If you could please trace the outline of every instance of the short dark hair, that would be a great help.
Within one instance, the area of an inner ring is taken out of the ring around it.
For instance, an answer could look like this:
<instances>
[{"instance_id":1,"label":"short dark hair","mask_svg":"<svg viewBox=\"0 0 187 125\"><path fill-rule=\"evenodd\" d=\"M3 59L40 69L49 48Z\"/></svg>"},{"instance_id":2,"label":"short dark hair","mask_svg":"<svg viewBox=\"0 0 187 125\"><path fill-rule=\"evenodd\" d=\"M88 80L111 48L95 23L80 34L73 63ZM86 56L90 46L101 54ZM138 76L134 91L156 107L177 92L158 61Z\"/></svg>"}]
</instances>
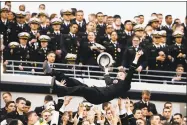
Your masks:
<instances>
[{"instance_id":1,"label":"short dark hair","mask_svg":"<svg viewBox=\"0 0 187 125\"><path fill-rule=\"evenodd\" d=\"M44 101L53 101L53 97L50 95L46 95L44 99Z\"/></svg>"},{"instance_id":2,"label":"short dark hair","mask_svg":"<svg viewBox=\"0 0 187 125\"><path fill-rule=\"evenodd\" d=\"M124 26L125 25L129 22L133 23L132 22L131 20L127 20L124 22Z\"/></svg>"},{"instance_id":3,"label":"short dark hair","mask_svg":"<svg viewBox=\"0 0 187 125\"><path fill-rule=\"evenodd\" d=\"M181 67L185 68L184 67L182 64L178 64L176 68Z\"/></svg>"},{"instance_id":4,"label":"short dark hair","mask_svg":"<svg viewBox=\"0 0 187 125\"><path fill-rule=\"evenodd\" d=\"M156 14L162 16L164 15L161 13Z\"/></svg>"},{"instance_id":5,"label":"short dark hair","mask_svg":"<svg viewBox=\"0 0 187 125\"><path fill-rule=\"evenodd\" d=\"M140 41L140 37L138 37L138 36L134 34L132 37L132 41L134 38L138 38Z\"/></svg>"},{"instance_id":6,"label":"short dark hair","mask_svg":"<svg viewBox=\"0 0 187 125\"><path fill-rule=\"evenodd\" d=\"M120 18L121 20L121 16L119 15L115 15L112 17L116 19Z\"/></svg>"},{"instance_id":7,"label":"short dark hair","mask_svg":"<svg viewBox=\"0 0 187 125\"><path fill-rule=\"evenodd\" d=\"M156 15L158 14L154 12L150 15Z\"/></svg>"},{"instance_id":8,"label":"short dark hair","mask_svg":"<svg viewBox=\"0 0 187 125\"><path fill-rule=\"evenodd\" d=\"M152 121L155 116L159 116L160 118L160 115L156 114L155 114L151 116L149 120L151 121L151 119Z\"/></svg>"},{"instance_id":9,"label":"short dark hair","mask_svg":"<svg viewBox=\"0 0 187 125\"><path fill-rule=\"evenodd\" d=\"M163 108L163 113L165 109L169 109L170 111L170 108L166 107Z\"/></svg>"},{"instance_id":10,"label":"short dark hair","mask_svg":"<svg viewBox=\"0 0 187 125\"><path fill-rule=\"evenodd\" d=\"M96 15L97 18L98 14L104 14L102 12L98 12Z\"/></svg>"},{"instance_id":11,"label":"short dark hair","mask_svg":"<svg viewBox=\"0 0 187 125\"><path fill-rule=\"evenodd\" d=\"M144 17L144 15L139 15L139 17L142 16Z\"/></svg>"},{"instance_id":12,"label":"short dark hair","mask_svg":"<svg viewBox=\"0 0 187 125\"><path fill-rule=\"evenodd\" d=\"M18 103L22 100L26 102L26 99L23 97L19 97L16 99L16 103Z\"/></svg>"},{"instance_id":13,"label":"short dark hair","mask_svg":"<svg viewBox=\"0 0 187 125\"><path fill-rule=\"evenodd\" d=\"M10 92L4 92L3 91L2 96L6 94L9 94L7 95L12 96Z\"/></svg>"},{"instance_id":14,"label":"short dark hair","mask_svg":"<svg viewBox=\"0 0 187 125\"><path fill-rule=\"evenodd\" d=\"M76 23L71 23L70 26L71 28L73 25L77 25L78 27L78 24Z\"/></svg>"},{"instance_id":15,"label":"short dark hair","mask_svg":"<svg viewBox=\"0 0 187 125\"><path fill-rule=\"evenodd\" d=\"M80 10L76 11L75 15L79 12L84 13L83 10Z\"/></svg>"},{"instance_id":16,"label":"short dark hair","mask_svg":"<svg viewBox=\"0 0 187 125\"><path fill-rule=\"evenodd\" d=\"M169 19L167 18L172 17L172 15L167 15L166 14L165 19Z\"/></svg>"},{"instance_id":17,"label":"short dark hair","mask_svg":"<svg viewBox=\"0 0 187 125\"><path fill-rule=\"evenodd\" d=\"M102 104L102 108L104 111L104 107L106 107L110 104L112 103L110 102L106 102Z\"/></svg>"},{"instance_id":18,"label":"short dark hair","mask_svg":"<svg viewBox=\"0 0 187 125\"><path fill-rule=\"evenodd\" d=\"M53 51L51 51L47 53L47 55L52 54L52 53L56 55L57 54Z\"/></svg>"},{"instance_id":19,"label":"short dark hair","mask_svg":"<svg viewBox=\"0 0 187 125\"><path fill-rule=\"evenodd\" d=\"M14 101L10 101L6 103L5 107L7 107L12 103L16 104L15 103Z\"/></svg>"},{"instance_id":20,"label":"short dark hair","mask_svg":"<svg viewBox=\"0 0 187 125\"><path fill-rule=\"evenodd\" d=\"M179 115L182 119L182 114L180 113L175 113L173 116Z\"/></svg>"},{"instance_id":21,"label":"short dark hair","mask_svg":"<svg viewBox=\"0 0 187 125\"><path fill-rule=\"evenodd\" d=\"M31 102L28 100L26 100L26 106L31 106Z\"/></svg>"},{"instance_id":22,"label":"short dark hair","mask_svg":"<svg viewBox=\"0 0 187 125\"><path fill-rule=\"evenodd\" d=\"M71 8L72 12L72 14L74 17L77 11L77 9L75 8Z\"/></svg>"},{"instance_id":23,"label":"short dark hair","mask_svg":"<svg viewBox=\"0 0 187 125\"><path fill-rule=\"evenodd\" d=\"M11 3L11 1L5 1L5 6L7 3Z\"/></svg>"},{"instance_id":24,"label":"short dark hair","mask_svg":"<svg viewBox=\"0 0 187 125\"><path fill-rule=\"evenodd\" d=\"M165 101L164 107L166 107L166 104L172 104L172 103L167 101L166 103Z\"/></svg>"},{"instance_id":25,"label":"short dark hair","mask_svg":"<svg viewBox=\"0 0 187 125\"><path fill-rule=\"evenodd\" d=\"M31 14L31 18L35 16L37 16L37 12L36 14L35 12Z\"/></svg>"},{"instance_id":26,"label":"short dark hair","mask_svg":"<svg viewBox=\"0 0 187 125\"><path fill-rule=\"evenodd\" d=\"M34 111L29 111L26 115L27 117L27 121L28 119L33 113L37 113Z\"/></svg>"},{"instance_id":27,"label":"short dark hair","mask_svg":"<svg viewBox=\"0 0 187 125\"><path fill-rule=\"evenodd\" d=\"M46 7L45 6L45 4L40 4L39 7L42 6Z\"/></svg>"},{"instance_id":28,"label":"short dark hair","mask_svg":"<svg viewBox=\"0 0 187 125\"><path fill-rule=\"evenodd\" d=\"M9 123L8 125L18 125L18 119L12 119Z\"/></svg>"},{"instance_id":29,"label":"short dark hair","mask_svg":"<svg viewBox=\"0 0 187 125\"><path fill-rule=\"evenodd\" d=\"M137 108L133 110L133 113L134 115L137 111L138 110L142 111L140 110L142 109Z\"/></svg>"},{"instance_id":30,"label":"short dark hair","mask_svg":"<svg viewBox=\"0 0 187 125\"><path fill-rule=\"evenodd\" d=\"M130 104L134 104L132 100L130 100Z\"/></svg>"}]
</instances>

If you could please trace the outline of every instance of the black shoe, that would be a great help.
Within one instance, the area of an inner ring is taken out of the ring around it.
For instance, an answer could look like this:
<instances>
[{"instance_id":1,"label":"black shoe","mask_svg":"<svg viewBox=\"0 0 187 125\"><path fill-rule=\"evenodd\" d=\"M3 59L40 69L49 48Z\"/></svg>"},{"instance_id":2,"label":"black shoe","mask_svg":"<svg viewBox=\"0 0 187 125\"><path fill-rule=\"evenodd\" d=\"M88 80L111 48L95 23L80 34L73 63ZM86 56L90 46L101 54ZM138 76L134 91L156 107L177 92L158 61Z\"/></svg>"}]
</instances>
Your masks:
<instances>
[{"instance_id":1,"label":"black shoe","mask_svg":"<svg viewBox=\"0 0 187 125\"><path fill-rule=\"evenodd\" d=\"M56 77L54 75L53 78L51 80L50 93L50 94L54 93L53 94L58 91L57 90L58 87L56 83Z\"/></svg>"}]
</instances>

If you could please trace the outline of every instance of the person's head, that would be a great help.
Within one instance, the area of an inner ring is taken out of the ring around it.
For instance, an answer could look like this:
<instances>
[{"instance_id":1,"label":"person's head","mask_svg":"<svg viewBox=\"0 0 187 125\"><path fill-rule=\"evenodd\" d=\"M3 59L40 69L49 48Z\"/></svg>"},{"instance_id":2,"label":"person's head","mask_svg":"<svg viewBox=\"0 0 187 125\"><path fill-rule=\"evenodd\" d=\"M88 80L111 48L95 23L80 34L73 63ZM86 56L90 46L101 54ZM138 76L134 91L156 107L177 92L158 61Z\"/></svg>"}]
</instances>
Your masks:
<instances>
[{"instance_id":1,"label":"person's head","mask_svg":"<svg viewBox=\"0 0 187 125\"><path fill-rule=\"evenodd\" d=\"M2 97L5 103L10 102L8 101L12 101L12 96L10 92L3 92L2 95Z\"/></svg>"},{"instance_id":2,"label":"person's head","mask_svg":"<svg viewBox=\"0 0 187 125\"><path fill-rule=\"evenodd\" d=\"M61 121L63 121L63 123L67 123L69 120L69 115L67 111L65 111L61 118Z\"/></svg>"},{"instance_id":3,"label":"person's head","mask_svg":"<svg viewBox=\"0 0 187 125\"><path fill-rule=\"evenodd\" d=\"M33 125L37 122L39 118L35 111L31 111L27 113L27 115L28 125Z\"/></svg>"},{"instance_id":4,"label":"person's head","mask_svg":"<svg viewBox=\"0 0 187 125\"><path fill-rule=\"evenodd\" d=\"M83 21L84 16L84 12L82 10L78 10L76 13L76 20L80 22Z\"/></svg>"},{"instance_id":5,"label":"person's head","mask_svg":"<svg viewBox=\"0 0 187 125\"><path fill-rule=\"evenodd\" d=\"M48 14L45 12L41 11L38 15L39 18L41 23L45 23L47 18L48 18Z\"/></svg>"},{"instance_id":6,"label":"person's head","mask_svg":"<svg viewBox=\"0 0 187 125\"><path fill-rule=\"evenodd\" d=\"M166 42L166 38L167 34L165 30L161 30L163 31L159 31L160 38L160 42L161 44L165 44Z\"/></svg>"},{"instance_id":7,"label":"person's head","mask_svg":"<svg viewBox=\"0 0 187 125\"><path fill-rule=\"evenodd\" d=\"M160 117L159 115L152 115L150 118L150 124L153 125L160 125L161 124Z\"/></svg>"},{"instance_id":8,"label":"person's head","mask_svg":"<svg viewBox=\"0 0 187 125\"><path fill-rule=\"evenodd\" d=\"M33 12L31 15L31 18L37 18L37 13Z\"/></svg>"},{"instance_id":9,"label":"person's head","mask_svg":"<svg viewBox=\"0 0 187 125\"><path fill-rule=\"evenodd\" d=\"M113 116L112 111L111 109L106 109L106 117L108 120L112 120Z\"/></svg>"},{"instance_id":10,"label":"person's head","mask_svg":"<svg viewBox=\"0 0 187 125\"><path fill-rule=\"evenodd\" d=\"M180 31L176 30L176 32L175 30L173 34L172 34L175 40L175 41L177 44L181 44L182 43L182 39L184 35L184 33Z\"/></svg>"},{"instance_id":11,"label":"person's head","mask_svg":"<svg viewBox=\"0 0 187 125\"><path fill-rule=\"evenodd\" d=\"M153 29L157 29L159 26L159 22L158 17L157 19L152 21L151 23L150 21L150 25Z\"/></svg>"},{"instance_id":12,"label":"person's head","mask_svg":"<svg viewBox=\"0 0 187 125\"><path fill-rule=\"evenodd\" d=\"M15 14L11 11L8 12L8 17L6 18L10 21L13 21L15 18Z\"/></svg>"},{"instance_id":13,"label":"person's head","mask_svg":"<svg viewBox=\"0 0 187 125\"><path fill-rule=\"evenodd\" d=\"M132 38L132 43L133 47L135 47L139 46L140 42L140 38L137 36L135 34Z\"/></svg>"},{"instance_id":14,"label":"person's head","mask_svg":"<svg viewBox=\"0 0 187 125\"><path fill-rule=\"evenodd\" d=\"M71 20L72 10L70 9L65 9L67 10L63 10L62 15L64 16L62 16L65 21L69 22Z\"/></svg>"},{"instance_id":15,"label":"person's head","mask_svg":"<svg viewBox=\"0 0 187 125\"><path fill-rule=\"evenodd\" d=\"M102 104L102 109L106 111L106 110L111 108L111 102L106 102Z\"/></svg>"},{"instance_id":16,"label":"person's head","mask_svg":"<svg viewBox=\"0 0 187 125\"><path fill-rule=\"evenodd\" d=\"M130 110L133 111L134 109L134 105L133 101L130 100Z\"/></svg>"},{"instance_id":17,"label":"person's head","mask_svg":"<svg viewBox=\"0 0 187 125\"><path fill-rule=\"evenodd\" d=\"M28 23L31 17L31 14L29 10L28 12L27 10L25 19Z\"/></svg>"},{"instance_id":18,"label":"person's head","mask_svg":"<svg viewBox=\"0 0 187 125\"><path fill-rule=\"evenodd\" d=\"M184 33L184 29L183 25L179 24L177 24L175 28L175 31L182 31L180 32Z\"/></svg>"},{"instance_id":19,"label":"person's head","mask_svg":"<svg viewBox=\"0 0 187 125\"><path fill-rule=\"evenodd\" d=\"M140 108L142 112L142 116L145 117L148 115L148 107L146 105L142 105Z\"/></svg>"},{"instance_id":20,"label":"person's head","mask_svg":"<svg viewBox=\"0 0 187 125\"><path fill-rule=\"evenodd\" d=\"M152 39L154 44L159 45L160 43L160 37L161 37L159 33L159 31L154 31L152 34Z\"/></svg>"},{"instance_id":21,"label":"person's head","mask_svg":"<svg viewBox=\"0 0 187 125\"><path fill-rule=\"evenodd\" d=\"M9 10L8 6L4 6L6 7L2 7L0 11L0 17L4 19L7 19L8 18L8 14Z\"/></svg>"},{"instance_id":22,"label":"person's head","mask_svg":"<svg viewBox=\"0 0 187 125\"><path fill-rule=\"evenodd\" d=\"M52 115L50 111L48 110L44 110L41 115L43 120L46 120L44 121L49 122L51 119L51 115Z\"/></svg>"},{"instance_id":23,"label":"person's head","mask_svg":"<svg viewBox=\"0 0 187 125\"><path fill-rule=\"evenodd\" d=\"M91 22L95 22L96 16L95 14L89 14L88 17L88 21Z\"/></svg>"},{"instance_id":24,"label":"person's head","mask_svg":"<svg viewBox=\"0 0 187 125\"><path fill-rule=\"evenodd\" d=\"M96 36L95 36L94 32L89 32L88 35L88 39L90 42L95 41Z\"/></svg>"},{"instance_id":25,"label":"person's head","mask_svg":"<svg viewBox=\"0 0 187 125\"><path fill-rule=\"evenodd\" d=\"M182 125L183 121L183 118L181 113L177 113L173 115L173 121L175 122L180 124L178 125Z\"/></svg>"},{"instance_id":26,"label":"person's head","mask_svg":"<svg viewBox=\"0 0 187 125\"><path fill-rule=\"evenodd\" d=\"M144 26L141 24L139 24L133 27L134 33L134 34L140 38L142 38L144 34Z\"/></svg>"},{"instance_id":27,"label":"person's head","mask_svg":"<svg viewBox=\"0 0 187 125\"><path fill-rule=\"evenodd\" d=\"M86 28L87 32L93 32L95 28L94 27L94 22L89 22L86 24Z\"/></svg>"},{"instance_id":28,"label":"person's head","mask_svg":"<svg viewBox=\"0 0 187 125\"><path fill-rule=\"evenodd\" d=\"M25 105L26 103L26 99L22 97L18 97L16 100L16 103L17 111L24 112Z\"/></svg>"},{"instance_id":29,"label":"person's head","mask_svg":"<svg viewBox=\"0 0 187 125\"><path fill-rule=\"evenodd\" d=\"M40 24L40 20L37 18L31 18L30 21L30 26L31 30L38 30Z\"/></svg>"},{"instance_id":30,"label":"person's head","mask_svg":"<svg viewBox=\"0 0 187 125\"><path fill-rule=\"evenodd\" d=\"M134 19L138 25L139 23L140 25L140 17L139 16L135 16Z\"/></svg>"},{"instance_id":31,"label":"person's head","mask_svg":"<svg viewBox=\"0 0 187 125\"><path fill-rule=\"evenodd\" d=\"M39 6L39 10L45 10L45 4L40 4Z\"/></svg>"},{"instance_id":32,"label":"person's head","mask_svg":"<svg viewBox=\"0 0 187 125\"><path fill-rule=\"evenodd\" d=\"M119 15L115 15L114 18L114 24L117 26L121 26L121 16Z\"/></svg>"},{"instance_id":33,"label":"person's head","mask_svg":"<svg viewBox=\"0 0 187 125\"><path fill-rule=\"evenodd\" d=\"M56 13L52 13L49 18L51 20L55 18L58 18L58 15Z\"/></svg>"},{"instance_id":34,"label":"person's head","mask_svg":"<svg viewBox=\"0 0 187 125\"><path fill-rule=\"evenodd\" d=\"M72 12L71 16L71 20L75 19L75 17L77 10L76 8L71 8Z\"/></svg>"},{"instance_id":35,"label":"person's head","mask_svg":"<svg viewBox=\"0 0 187 125\"><path fill-rule=\"evenodd\" d=\"M157 12L156 14L155 12L151 14L151 17L157 17Z\"/></svg>"},{"instance_id":36,"label":"person's head","mask_svg":"<svg viewBox=\"0 0 187 125\"><path fill-rule=\"evenodd\" d=\"M170 119L171 115L171 109L169 108L163 108L163 115L166 119Z\"/></svg>"},{"instance_id":37,"label":"person's head","mask_svg":"<svg viewBox=\"0 0 187 125\"><path fill-rule=\"evenodd\" d=\"M115 42L116 40L117 42L118 36L118 35L116 31L112 31L111 34L111 40Z\"/></svg>"},{"instance_id":38,"label":"person's head","mask_svg":"<svg viewBox=\"0 0 187 125\"><path fill-rule=\"evenodd\" d=\"M50 95L46 95L44 98L44 104L48 103L49 101L53 101L53 97ZM53 53L52 51L51 53ZM49 52L49 54L50 54L50 53Z\"/></svg>"},{"instance_id":39,"label":"person's head","mask_svg":"<svg viewBox=\"0 0 187 125\"><path fill-rule=\"evenodd\" d=\"M96 16L98 23L103 23L104 16L102 12L98 12L96 15Z\"/></svg>"},{"instance_id":40,"label":"person's head","mask_svg":"<svg viewBox=\"0 0 187 125\"><path fill-rule=\"evenodd\" d=\"M105 30L106 34L111 34L114 30L113 26L111 25L107 25Z\"/></svg>"},{"instance_id":41,"label":"person's head","mask_svg":"<svg viewBox=\"0 0 187 125\"><path fill-rule=\"evenodd\" d=\"M47 54L47 59L49 63L54 63L56 58L56 56L55 52L52 51ZM44 100L44 102L45 102L45 101ZM47 103L47 102L46 101L46 103Z\"/></svg>"},{"instance_id":42,"label":"person's head","mask_svg":"<svg viewBox=\"0 0 187 125\"><path fill-rule=\"evenodd\" d=\"M31 36L26 32L22 32L18 34L20 44L24 46L28 45L27 44L28 38Z\"/></svg>"},{"instance_id":43,"label":"person's head","mask_svg":"<svg viewBox=\"0 0 187 125\"><path fill-rule=\"evenodd\" d=\"M19 11L25 11L25 5L23 4L19 6Z\"/></svg>"},{"instance_id":44,"label":"person's head","mask_svg":"<svg viewBox=\"0 0 187 125\"><path fill-rule=\"evenodd\" d=\"M172 16L173 15L167 15L166 14L165 19L166 24L171 25L173 21Z\"/></svg>"},{"instance_id":45,"label":"person's head","mask_svg":"<svg viewBox=\"0 0 187 125\"><path fill-rule=\"evenodd\" d=\"M62 22L61 19L57 18L53 18L51 21L52 27L54 31L59 31L61 27Z\"/></svg>"},{"instance_id":46,"label":"person's head","mask_svg":"<svg viewBox=\"0 0 187 125\"><path fill-rule=\"evenodd\" d=\"M177 17L174 21L174 23L179 24L181 24L181 20L178 18Z\"/></svg>"},{"instance_id":47,"label":"person's head","mask_svg":"<svg viewBox=\"0 0 187 125\"><path fill-rule=\"evenodd\" d=\"M187 124L187 116L184 116L183 119L183 123L186 124Z\"/></svg>"},{"instance_id":48,"label":"person's head","mask_svg":"<svg viewBox=\"0 0 187 125\"><path fill-rule=\"evenodd\" d=\"M10 101L6 103L5 108L7 112L8 113L9 113L16 110L16 106L14 101Z\"/></svg>"},{"instance_id":49,"label":"person's head","mask_svg":"<svg viewBox=\"0 0 187 125\"><path fill-rule=\"evenodd\" d=\"M161 25L163 20L163 15L160 13L158 14L157 15L159 21L159 25Z\"/></svg>"},{"instance_id":50,"label":"person's head","mask_svg":"<svg viewBox=\"0 0 187 125\"><path fill-rule=\"evenodd\" d=\"M26 100L26 103L24 108L24 112L27 113L28 113L31 107L31 102L28 100Z\"/></svg>"},{"instance_id":51,"label":"person's head","mask_svg":"<svg viewBox=\"0 0 187 125\"><path fill-rule=\"evenodd\" d=\"M107 16L106 24L111 25L112 25L114 20L112 16Z\"/></svg>"},{"instance_id":52,"label":"person's head","mask_svg":"<svg viewBox=\"0 0 187 125\"><path fill-rule=\"evenodd\" d=\"M153 30L153 28L149 25L148 24L145 28L145 32L150 36Z\"/></svg>"},{"instance_id":53,"label":"person's head","mask_svg":"<svg viewBox=\"0 0 187 125\"><path fill-rule=\"evenodd\" d=\"M132 21L130 20L126 20L124 23L125 30L130 31L132 31L133 26L132 25Z\"/></svg>"},{"instance_id":54,"label":"person's head","mask_svg":"<svg viewBox=\"0 0 187 125\"><path fill-rule=\"evenodd\" d=\"M10 11L11 11L11 1L5 1L5 5L8 6Z\"/></svg>"},{"instance_id":55,"label":"person's head","mask_svg":"<svg viewBox=\"0 0 187 125\"><path fill-rule=\"evenodd\" d=\"M140 23L141 24L145 23L144 22L144 15L139 15Z\"/></svg>"},{"instance_id":56,"label":"person's head","mask_svg":"<svg viewBox=\"0 0 187 125\"><path fill-rule=\"evenodd\" d=\"M70 32L74 34L76 34L78 30L78 25L76 24L71 24L70 27Z\"/></svg>"},{"instance_id":57,"label":"person's head","mask_svg":"<svg viewBox=\"0 0 187 125\"><path fill-rule=\"evenodd\" d=\"M135 118L137 119L142 118L142 111L139 109L134 109L133 112Z\"/></svg>"},{"instance_id":58,"label":"person's head","mask_svg":"<svg viewBox=\"0 0 187 125\"><path fill-rule=\"evenodd\" d=\"M125 80L126 76L126 72L124 71L120 71L117 73L117 77L116 78L120 80Z\"/></svg>"},{"instance_id":59,"label":"person's head","mask_svg":"<svg viewBox=\"0 0 187 125\"><path fill-rule=\"evenodd\" d=\"M140 118L136 120L136 125L146 125L145 119L144 121L142 118Z\"/></svg>"},{"instance_id":60,"label":"person's head","mask_svg":"<svg viewBox=\"0 0 187 125\"><path fill-rule=\"evenodd\" d=\"M108 15L104 15L103 23L105 23L106 25Z\"/></svg>"},{"instance_id":61,"label":"person's head","mask_svg":"<svg viewBox=\"0 0 187 125\"><path fill-rule=\"evenodd\" d=\"M175 74L181 76L184 72L184 66L182 64L178 64L176 68L176 72L178 72ZM172 106L171 104L171 108L172 110Z\"/></svg>"},{"instance_id":62,"label":"person's head","mask_svg":"<svg viewBox=\"0 0 187 125\"><path fill-rule=\"evenodd\" d=\"M8 125L24 125L21 120L16 119L12 119L9 123Z\"/></svg>"}]
</instances>

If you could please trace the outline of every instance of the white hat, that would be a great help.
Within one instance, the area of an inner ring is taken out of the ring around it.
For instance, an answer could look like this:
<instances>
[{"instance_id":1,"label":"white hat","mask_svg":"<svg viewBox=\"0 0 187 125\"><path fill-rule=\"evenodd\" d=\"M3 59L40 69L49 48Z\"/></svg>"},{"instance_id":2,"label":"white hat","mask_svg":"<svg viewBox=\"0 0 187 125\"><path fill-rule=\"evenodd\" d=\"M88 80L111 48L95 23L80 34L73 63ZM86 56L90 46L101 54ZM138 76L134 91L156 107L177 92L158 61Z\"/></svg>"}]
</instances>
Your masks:
<instances>
[{"instance_id":1,"label":"white hat","mask_svg":"<svg viewBox=\"0 0 187 125\"><path fill-rule=\"evenodd\" d=\"M42 35L39 37L39 41L46 42L50 41L52 39L48 36L46 35Z\"/></svg>"},{"instance_id":2,"label":"white hat","mask_svg":"<svg viewBox=\"0 0 187 125\"><path fill-rule=\"evenodd\" d=\"M38 18L34 17L30 19L29 22L31 25L32 23L40 25L40 20Z\"/></svg>"},{"instance_id":3,"label":"white hat","mask_svg":"<svg viewBox=\"0 0 187 125\"><path fill-rule=\"evenodd\" d=\"M26 32L22 32L18 34L19 39L20 38L27 39L30 37L30 34Z\"/></svg>"}]
</instances>

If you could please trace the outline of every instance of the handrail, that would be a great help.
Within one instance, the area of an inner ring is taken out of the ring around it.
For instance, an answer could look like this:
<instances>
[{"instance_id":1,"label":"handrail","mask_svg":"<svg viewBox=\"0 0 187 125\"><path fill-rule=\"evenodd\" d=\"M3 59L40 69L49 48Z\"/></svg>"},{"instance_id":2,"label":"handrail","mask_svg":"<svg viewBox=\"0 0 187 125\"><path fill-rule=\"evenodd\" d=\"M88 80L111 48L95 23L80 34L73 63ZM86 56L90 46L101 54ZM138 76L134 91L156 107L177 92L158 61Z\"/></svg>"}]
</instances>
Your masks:
<instances>
[{"instance_id":1,"label":"handrail","mask_svg":"<svg viewBox=\"0 0 187 125\"><path fill-rule=\"evenodd\" d=\"M53 63L56 65L63 68L52 68L58 71L62 71L67 75L75 78L78 77L87 78L91 79L94 78L98 79L102 79L104 78L103 76L105 72L98 66L86 65L69 64ZM136 72L138 73L134 74L135 78L132 79L139 82L145 82L164 83L172 83L172 84L176 83L187 84L186 82L183 82L171 81L174 75L172 77L171 74L175 74L177 73L173 71L169 71L151 70L144 70L141 72ZM28 71L24 71L16 70L15 68L19 69L17 68L20 66L16 65L13 64L17 63L22 63L39 64L43 64L43 62L24 61L12 60L6 60L9 62L7 66L7 73L21 73L36 75L44 75L44 73L42 72L37 71L37 72ZM23 67L30 70L33 69L37 69L42 71L43 69L42 67L26 66ZM113 76L116 76L118 67L112 67L115 71L110 72L111 78L116 78ZM186 80L187 80L187 78L185 77L181 77L181 79ZM92 70L89 68L97 68L97 70ZM182 74L186 75L187 73L185 72ZM150 74L146 74L149 73L151 73L149 72L153 72ZM166 73L162 75L161 73ZM161 78L162 79L159 79L157 78ZM156 74L152 74L153 73L155 73ZM127 70L129 69L124 69ZM167 77L166 75L167 72ZM69 68L70 67L72 68ZM168 80L169 79L171 80Z\"/></svg>"}]
</instances>

